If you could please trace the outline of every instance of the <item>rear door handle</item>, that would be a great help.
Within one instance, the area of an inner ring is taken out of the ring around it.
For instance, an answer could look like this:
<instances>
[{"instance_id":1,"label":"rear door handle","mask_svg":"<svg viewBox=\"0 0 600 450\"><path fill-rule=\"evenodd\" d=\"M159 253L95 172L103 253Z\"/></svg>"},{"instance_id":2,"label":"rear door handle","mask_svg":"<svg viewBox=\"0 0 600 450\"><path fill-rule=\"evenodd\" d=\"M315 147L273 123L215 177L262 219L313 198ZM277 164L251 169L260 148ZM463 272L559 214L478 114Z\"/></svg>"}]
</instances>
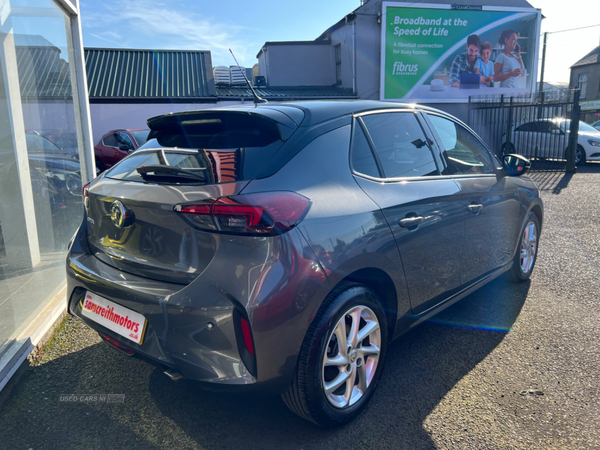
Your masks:
<instances>
[{"instance_id":1,"label":"rear door handle","mask_svg":"<svg viewBox=\"0 0 600 450\"><path fill-rule=\"evenodd\" d=\"M404 228L411 228L416 227L425 221L424 216L417 216L415 217L409 217L402 219L399 221L399 225Z\"/></svg>"},{"instance_id":2,"label":"rear door handle","mask_svg":"<svg viewBox=\"0 0 600 450\"><path fill-rule=\"evenodd\" d=\"M480 214L483 208L483 205L481 204L471 204L468 206L468 210L473 214L476 215L476 216Z\"/></svg>"}]
</instances>

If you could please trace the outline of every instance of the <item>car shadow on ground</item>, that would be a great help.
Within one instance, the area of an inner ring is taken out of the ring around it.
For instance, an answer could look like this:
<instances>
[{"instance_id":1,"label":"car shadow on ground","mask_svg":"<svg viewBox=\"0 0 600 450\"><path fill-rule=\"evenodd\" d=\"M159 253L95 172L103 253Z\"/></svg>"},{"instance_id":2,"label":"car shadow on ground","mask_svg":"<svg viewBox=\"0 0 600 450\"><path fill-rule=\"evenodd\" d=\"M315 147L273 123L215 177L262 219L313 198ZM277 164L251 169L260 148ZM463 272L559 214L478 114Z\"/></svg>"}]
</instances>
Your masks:
<instances>
[{"instance_id":1,"label":"car shadow on ground","mask_svg":"<svg viewBox=\"0 0 600 450\"><path fill-rule=\"evenodd\" d=\"M125 357L101 342L29 370L11 394L0 415L0 440L11 448L210 448L259 448L263 449L368 447L373 448L433 448L435 444L422 423L452 388L499 345L516 320L527 297L530 282L514 285L501 277L406 334L390 346L385 369L376 393L366 410L350 425L334 430L322 429L297 417L287 409L279 397L266 398L208 392L190 381L171 382L160 370L140 361ZM60 394L104 394L125 394L124 403L58 402Z\"/></svg>"},{"instance_id":2,"label":"car shadow on ground","mask_svg":"<svg viewBox=\"0 0 600 450\"><path fill-rule=\"evenodd\" d=\"M565 168L561 166L561 169L551 170L532 170L528 175L538 184L540 191L549 192L556 195L560 194L563 189L567 188L570 182L575 174L565 172ZM591 162L576 168L576 173L592 173L600 174L600 163Z\"/></svg>"},{"instance_id":3,"label":"car shadow on ground","mask_svg":"<svg viewBox=\"0 0 600 450\"><path fill-rule=\"evenodd\" d=\"M402 337L390 346L385 369L376 394L365 412L350 425L339 429L325 430L303 421L288 411L280 398L250 401L240 396L226 396L204 392L200 389L164 390L163 375L155 372L150 384L152 396L162 412L181 427L199 444L209 447L235 448L254 445L261 448L341 448L350 443L371 448L431 448L435 445L423 427L423 421L452 387L468 373L500 343L516 319L527 297L529 282L517 286L502 279L495 281ZM203 411L191 416L187 412L199 409Z\"/></svg>"}]
</instances>

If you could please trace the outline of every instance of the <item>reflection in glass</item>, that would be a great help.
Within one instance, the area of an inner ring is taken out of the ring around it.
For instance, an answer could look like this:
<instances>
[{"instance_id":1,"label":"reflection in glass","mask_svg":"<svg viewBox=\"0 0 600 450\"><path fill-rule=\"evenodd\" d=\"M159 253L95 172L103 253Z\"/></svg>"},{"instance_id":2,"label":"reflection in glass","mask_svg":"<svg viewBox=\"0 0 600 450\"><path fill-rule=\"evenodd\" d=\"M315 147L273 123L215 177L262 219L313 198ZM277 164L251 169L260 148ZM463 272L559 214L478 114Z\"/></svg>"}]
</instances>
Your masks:
<instances>
[{"instance_id":1,"label":"reflection in glass","mask_svg":"<svg viewBox=\"0 0 600 450\"><path fill-rule=\"evenodd\" d=\"M2 68L0 79L0 355L6 349L42 306L62 289L65 280L64 261L67 246L82 218L81 175L77 137L78 120L75 115L67 33L70 29L70 19L51 0L12 0L3 2L3 15L0 33Z\"/></svg>"}]
</instances>

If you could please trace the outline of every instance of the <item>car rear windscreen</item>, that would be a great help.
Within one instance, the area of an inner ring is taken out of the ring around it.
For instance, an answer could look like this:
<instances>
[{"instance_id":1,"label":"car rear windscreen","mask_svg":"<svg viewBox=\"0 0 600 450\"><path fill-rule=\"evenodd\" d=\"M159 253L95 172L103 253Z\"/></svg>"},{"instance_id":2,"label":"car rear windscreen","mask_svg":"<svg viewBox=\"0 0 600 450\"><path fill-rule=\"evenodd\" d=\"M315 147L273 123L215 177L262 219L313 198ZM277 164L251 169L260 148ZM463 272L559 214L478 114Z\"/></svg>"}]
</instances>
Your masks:
<instances>
[{"instance_id":1,"label":"car rear windscreen","mask_svg":"<svg viewBox=\"0 0 600 450\"><path fill-rule=\"evenodd\" d=\"M276 141L264 146L247 146L231 147L229 143L222 148L213 148L218 146L214 144L212 148L190 149L166 148L160 146L156 140L151 140L140 149L126 158L106 173L108 178L132 181L155 181L160 183L193 184L217 184L254 179L263 168L266 161L283 145L283 141ZM151 180L138 172L137 168L157 165L168 166L200 175L204 180L167 179L159 179Z\"/></svg>"}]
</instances>

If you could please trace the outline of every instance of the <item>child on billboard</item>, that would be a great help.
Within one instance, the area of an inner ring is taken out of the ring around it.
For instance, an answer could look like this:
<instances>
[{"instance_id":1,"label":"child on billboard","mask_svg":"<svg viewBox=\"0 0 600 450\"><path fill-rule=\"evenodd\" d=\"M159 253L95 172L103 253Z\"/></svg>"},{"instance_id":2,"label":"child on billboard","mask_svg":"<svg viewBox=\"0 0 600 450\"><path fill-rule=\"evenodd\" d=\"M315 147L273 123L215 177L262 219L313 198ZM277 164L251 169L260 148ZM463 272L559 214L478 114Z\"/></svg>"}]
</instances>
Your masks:
<instances>
[{"instance_id":1,"label":"child on billboard","mask_svg":"<svg viewBox=\"0 0 600 450\"><path fill-rule=\"evenodd\" d=\"M486 80L482 84L482 86L492 87L492 85L494 78L494 63L490 59L492 52L492 44L488 41L484 41L481 46L480 56L477 61L475 67L479 69L479 74Z\"/></svg>"}]
</instances>

